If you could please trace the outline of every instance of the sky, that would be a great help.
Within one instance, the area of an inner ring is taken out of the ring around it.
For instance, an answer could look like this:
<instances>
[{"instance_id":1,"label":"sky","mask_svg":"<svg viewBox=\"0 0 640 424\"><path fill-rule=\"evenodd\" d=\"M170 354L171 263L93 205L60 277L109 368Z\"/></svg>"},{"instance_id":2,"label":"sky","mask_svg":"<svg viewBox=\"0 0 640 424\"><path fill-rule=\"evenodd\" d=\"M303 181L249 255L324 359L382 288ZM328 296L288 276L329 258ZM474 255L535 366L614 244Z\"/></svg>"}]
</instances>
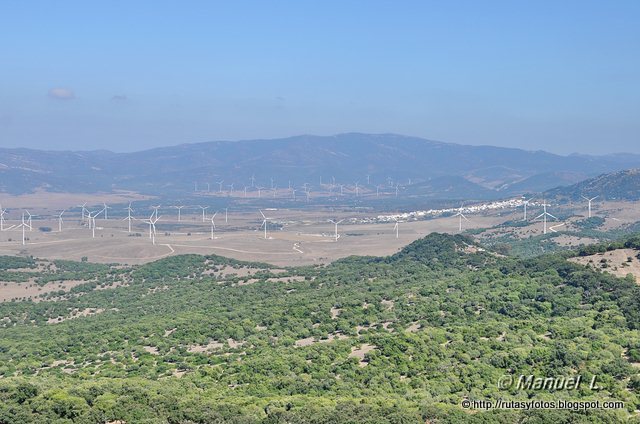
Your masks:
<instances>
[{"instance_id":1,"label":"sky","mask_svg":"<svg viewBox=\"0 0 640 424\"><path fill-rule=\"evenodd\" d=\"M303 134L329 135L346 132L397 133L463 144L507 146L565 154L574 152L592 154L640 151L640 1L490 1L371 0L209 1L7 1L0 3L0 146L60 150L95 150L132 151L191 142L284 137Z\"/></svg>"}]
</instances>

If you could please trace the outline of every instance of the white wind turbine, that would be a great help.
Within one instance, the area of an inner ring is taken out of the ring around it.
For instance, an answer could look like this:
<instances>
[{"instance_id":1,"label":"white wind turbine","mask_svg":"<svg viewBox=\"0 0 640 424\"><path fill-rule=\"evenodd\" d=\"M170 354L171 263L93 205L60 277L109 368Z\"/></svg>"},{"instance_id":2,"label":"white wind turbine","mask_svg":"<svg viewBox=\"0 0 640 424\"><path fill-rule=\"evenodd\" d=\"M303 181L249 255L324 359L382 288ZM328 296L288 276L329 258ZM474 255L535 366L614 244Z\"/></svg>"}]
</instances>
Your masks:
<instances>
[{"instance_id":1,"label":"white wind turbine","mask_svg":"<svg viewBox=\"0 0 640 424\"><path fill-rule=\"evenodd\" d=\"M231 196L233 196L234 188L234 184L229 184L231 185L228 185L230 191L229 192Z\"/></svg>"},{"instance_id":2,"label":"white wind turbine","mask_svg":"<svg viewBox=\"0 0 640 424\"><path fill-rule=\"evenodd\" d=\"M31 231L33 230L32 223L32 216L28 210L25 210L25 211L28 216L27 223L28 228L29 226L29 231Z\"/></svg>"},{"instance_id":3,"label":"white wind turbine","mask_svg":"<svg viewBox=\"0 0 640 424\"><path fill-rule=\"evenodd\" d=\"M108 220L108 209L112 208L110 207L104 202L103 201L104 210L103 208L104 214L104 219L107 220Z\"/></svg>"},{"instance_id":4,"label":"white wind turbine","mask_svg":"<svg viewBox=\"0 0 640 424\"><path fill-rule=\"evenodd\" d=\"M261 198L261 191L265 188L263 187L258 187L260 186L256 187L258 190L258 197Z\"/></svg>"},{"instance_id":5,"label":"white wind turbine","mask_svg":"<svg viewBox=\"0 0 640 424\"><path fill-rule=\"evenodd\" d=\"M17 227L22 229L22 244L23 246L26 245L26 240L25 231L26 229L29 225L25 223L25 214L23 211L22 215L21 224L17 225L19 226Z\"/></svg>"},{"instance_id":6,"label":"white wind turbine","mask_svg":"<svg viewBox=\"0 0 640 424\"><path fill-rule=\"evenodd\" d=\"M92 231L92 238L95 238L95 230L96 228L95 217L103 211L101 210L94 213L87 211L87 216L89 227Z\"/></svg>"},{"instance_id":7,"label":"white wind turbine","mask_svg":"<svg viewBox=\"0 0 640 424\"><path fill-rule=\"evenodd\" d=\"M79 208L80 206L82 213L82 217L81 221L84 222L87 210L86 207L87 202L85 202L81 205L78 205Z\"/></svg>"},{"instance_id":8,"label":"white wind turbine","mask_svg":"<svg viewBox=\"0 0 640 424\"><path fill-rule=\"evenodd\" d=\"M123 220L124 220L128 221L128 233L131 233L131 221L134 219L131 214L134 211L131 206L131 202L130 202L126 210L127 210L128 214Z\"/></svg>"},{"instance_id":9,"label":"white wind turbine","mask_svg":"<svg viewBox=\"0 0 640 424\"><path fill-rule=\"evenodd\" d=\"M228 208L225 208L225 224L229 223L228 222Z\"/></svg>"},{"instance_id":10,"label":"white wind turbine","mask_svg":"<svg viewBox=\"0 0 640 424\"><path fill-rule=\"evenodd\" d=\"M263 221L261 227L264 227L264 238L266 241L267 237L267 231L268 219L270 219L266 217L262 211L263 210L259 210L260 213L263 218Z\"/></svg>"},{"instance_id":11,"label":"white wind turbine","mask_svg":"<svg viewBox=\"0 0 640 424\"><path fill-rule=\"evenodd\" d=\"M527 219L527 209L528 205L532 199L525 199L523 196L523 203L524 213L523 220L526 221Z\"/></svg>"},{"instance_id":12,"label":"white wind turbine","mask_svg":"<svg viewBox=\"0 0 640 424\"><path fill-rule=\"evenodd\" d=\"M463 219L467 221L469 221L467 217L463 214L463 207L462 204L458 211L454 216L455 217L459 217L459 232L462 232L462 221Z\"/></svg>"},{"instance_id":13,"label":"white wind turbine","mask_svg":"<svg viewBox=\"0 0 640 424\"><path fill-rule=\"evenodd\" d=\"M355 192L356 196L359 196L359 182L355 182Z\"/></svg>"},{"instance_id":14,"label":"white wind turbine","mask_svg":"<svg viewBox=\"0 0 640 424\"><path fill-rule=\"evenodd\" d=\"M395 220L395 224L393 229L395 230L396 235L396 239L400 238L399 237L399 223L398 219L394 217L393 219Z\"/></svg>"},{"instance_id":15,"label":"white wind turbine","mask_svg":"<svg viewBox=\"0 0 640 424\"><path fill-rule=\"evenodd\" d=\"M252 175L250 179L251 181L251 187L255 187L255 175Z\"/></svg>"},{"instance_id":16,"label":"white wind turbine","mask_svg":"<svg viewBox=\"0 0 640 424\"><path fill-rule=\"evenodd\" d=\"M158 215L158 210L160 209L161 205L159 205L153 206L152 204L151 208L154 209L154 213L157 218Z\"/></svg>"},{"instance_id":17,"label":"white wind turbine","mask_svg":"<svg viewBox=\"0 0 640 424\"><path fill-rule=\"evenodd\" d=\"M58 216L58 220L59 232L62 232L62 228L63 220L62 216L65 212L67 210L63 210Z\"/></svg>"},{"instance_id":18,"label":"white wind turbine","mask_svg":"<svg viewBox=\"0 0 640 424\"><path fill-rule=\"evenodd\" d=\"M222 187L224 180L219 181L217 182L219 185L219 193L222 193L223 192Z\"/></svg>"},{"instance_id":19,"label":"white wind turbine","mask_svg":"<svg viewBox=\"0 0 640 424\"><path fill-rule=\"evenodd\" d=\"M160 218L152 213L149 219L142 221L144 222L148 224L149 224L149 231L150 239L152 240L152 244L155 245L156 228L155 224Z\"/></svg>"},{"instance_id":20,"label":"white wind turbine","mask_svg":"<svg viewBox=\"0 0 640 424\"><path fill-rule=\"evenodd\" d=\"M215 239L215 235L214 233L216 228L214 219L217 214L217 211L213 213L213 214L211 217L211 240L213 240Z\"/></svg>"},{"instance_id":21,"label":"white wind turbine","mask_svg":"<svg viewBox=\"0 0 640 424\"><path fill-rule=\"evenodd\" d=\"M185 207L184 205L176 205L171 207L177 209L178 213L178 222L182 221L181 220L181 209Z\"/></svg>"},{"instance_id":22,"label":"white wind turbine","mask_svg":"<svg viewBox=\"0 0 640 424\"><path fill-rule=\"evenodd\" d=\"M345 220L343 219L338 221L330 220L328 221L334 224L334 236L335 242L337 242L339 238L338 229L338 224L339 224Z\"/></svg>"},{"instance_id":23,"label":"white wind turbine","mask_svg":"<svg viewBox=\"0 0 640 424\"><path fill-rule=\"evenodd\" d=\"M592 216L592 201L598 198L600 196L596 196L592 198L589 198L585 196L580 196L588 202L588 218L591 218Z\"/></svg>"},{"instance_id":24,"label":"white wind turbine","mask_svg":"<svg viewBox=\"0 0 640 424\"><path fill-rule=\"evenodd\" d=\"M197 207L202 209L202 222L205 222L206 220L206 209L210 208L208 207L210 206L199 206Z\"/></svg>"},{"instance_id":25,"label":"white wind turbine","mask_svg":"<svg viewBox=\"0 0 640 424\"><path fill-rule=\"evenodd\" d=\"M244 196L246 199L247 195L247 191L248 187L246 186L244 186Z\"/></svg>"},{"instance_id":26,"label":"white wind turbine","mask_svg":"<svg viewBox=\"0 0 640 424\"><path fill-rule=\"evenodd\" d=\"M557 218L551 214L547 212L547 206L551 206L543 202L543 213L536 217L534 220L539 220L537 219L543 218L543 234L547 234L547 216L557 220Z\"/></svg>"},{"instance_id":27,"label":"white wind turbine","mask_svg":"<svg viewBox=\"0 0 640 424\"><path fill-rule=\"evenodd\" d=\"M7 211L6 209L2 209L1 204L0 207L0 231L5 231L4 225L5 223L4 215L5 215Z\"/></svg>"}]
</instances>

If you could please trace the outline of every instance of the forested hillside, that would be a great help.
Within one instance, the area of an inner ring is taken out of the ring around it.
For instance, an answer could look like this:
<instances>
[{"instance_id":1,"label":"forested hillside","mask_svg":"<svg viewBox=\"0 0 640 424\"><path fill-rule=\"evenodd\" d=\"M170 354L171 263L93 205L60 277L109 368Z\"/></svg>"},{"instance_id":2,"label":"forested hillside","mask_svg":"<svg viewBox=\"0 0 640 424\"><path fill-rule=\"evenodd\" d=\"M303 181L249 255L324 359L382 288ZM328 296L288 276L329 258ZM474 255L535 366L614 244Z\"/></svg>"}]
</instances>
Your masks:
<instances>
[{"instance_id":1,"label":"forested hillside","mask_svg":"<svg viewBox=\"0 0 640 424\"><path fill-rule=\"evenodd\" d=\"M492 423L638 422L640 378L640 289L632 278L622 279L566 261L567 254L548 255L526 260L504 257L483 249L466 237L433 234L388 257L351 257L326 266L280 269L264 264L239 262L216 256L179 256L136 267L63 262L45 264L29 259L0 258L0 281L30 281L37 267L43 268L41 285L52 281L85 280L68 291L50 292L29 300L0 303L0 423L101 423L121 420L127 423ZM613 399L625 402L626 409L577 411L467 411L460 404L463 399ZM502 375L596 375L602 389L572 391L500 390L497 384Z\"/></svg>"}]
</instances>

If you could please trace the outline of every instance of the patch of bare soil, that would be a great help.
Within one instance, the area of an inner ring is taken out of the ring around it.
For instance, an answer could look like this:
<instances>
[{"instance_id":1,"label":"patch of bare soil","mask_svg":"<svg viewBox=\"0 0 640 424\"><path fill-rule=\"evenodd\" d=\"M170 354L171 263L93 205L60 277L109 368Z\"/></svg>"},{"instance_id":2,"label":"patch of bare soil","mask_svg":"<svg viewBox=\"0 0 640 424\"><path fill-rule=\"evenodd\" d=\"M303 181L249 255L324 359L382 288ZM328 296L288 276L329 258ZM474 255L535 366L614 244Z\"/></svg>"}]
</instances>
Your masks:
<instances>
[{"instance_id":1,"label":"patch of bare soil","mask_svg":"<svg viewBox=\"0 0 640 424\"><path fill-rule=\"evenodd\" d=\"M370 352L377 348L376 346L367 343L363 343L360 347L352 347L350 352L349 357L353 357L358 358L360 367L364 367L368 365L368 361L365 360L365 355Z\"/></svg>"},{"instance_id":2,"label":"patch of bare soil","mask_svg":"<svg viewBox=\"0 0 640 424\"><path fill-rule=\"evenodd\" d=\"M314 337L309 337L302 339L296 340L295 344L296 347L302 347L309 346L316 343L327 343L331 342L335 340L341 340L348 339L348 336L341 333L334 333L329 335L326 339L317 339Z\"/></svg>"},{"instance_id":3,"label":"patch of bare soil","mask_svg":"<svg viewBox=\"0 0 640 424\"><path fill-rule=\"evenodd\" d=\"M0 282L0 302L3 302L25 298L38 302L43 300L39 296L52 292L63 291L67 292L73 287L89 282L82 280L68 280L63 282L51 282L41 286L31 282L20 283L10 282Z\"/></svg>"},{"instance_id":4,"label":"patch of bare soil","mask_svg":"<svg viewBox=\"0 0 640 424\"><path fill-rule=\"evenodd\" d=\"M570 258L569 261L592 267L610 273L619 277L624 277L628 274L632 274L635 278L636 282L640 281L640 260L638 259L639 251L632 249L618 249L603 253L598 253L593 255Z\"/></svg>"}]
</instances>

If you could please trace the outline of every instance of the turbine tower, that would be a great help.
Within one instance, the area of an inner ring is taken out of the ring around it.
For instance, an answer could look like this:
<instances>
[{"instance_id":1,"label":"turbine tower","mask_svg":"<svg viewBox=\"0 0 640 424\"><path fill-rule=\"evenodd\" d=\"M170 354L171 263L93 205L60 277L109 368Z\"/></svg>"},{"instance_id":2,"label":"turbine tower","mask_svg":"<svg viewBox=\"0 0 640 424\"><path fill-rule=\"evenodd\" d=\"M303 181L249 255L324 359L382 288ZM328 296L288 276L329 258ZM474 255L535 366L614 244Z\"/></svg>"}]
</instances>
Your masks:
<instances>
[{"instance_id":1,"label":"turbine tower","mask_svg":"<svg viewBox=\"0 0 640 424\"><path fill-rule=\"evenodd\" d=\"M202 222L205 222L206 218L206 209L210 208L208 207L210 206L197 206L202 209Z\"/></svg>"},{"instance_id":2,"label":"turbine tower","mask_svg":"<svg viewBox=\"0 0 640 424\"><path fill-rule=\"evenodd\" d=\"M25 230L28 226L29 225L25 223L25 214L23 211L22 215L21 224L17 226L20 228L22 228L22 244L23 246L26 245L26 241Z\"/></svg>"},{"instance_id":3,"label":"turbine tower","mask_svg":"<svg viewBox=\"0 0 640 424\"><path fill-rule=\"evenodd\" d=\"M547 234L547 216L557 220L557 218L551 214L547 212L547 206L551 206L543 202L543 213L536 217L535 220L537 220L541 218L543 218L543 234Z\"/></svg>"},{"instance_id":4,"label":"turbine tower","mask_svg":"<svg viewBox=\"0 0 640 424\"><path fill-rule=\"evenodd\" d=\"M455 217L459 217L459 232L462 232L462 221L463 219L467 221L469 221L467 217L463 214L463 207L462 204L458 211L454 216Z\"/></svg>"},{"instance_id":5,"label":"turbine tower","mask_svg":"<svg viewBox=\"0 0 640 424\"><path fill-rule=\"evenodd\" d=\"M156 215L155 218L153 213L152 213L149 219L142 221L144 222L148 224L149 224L150 239L152 240L152 244L155 245L156 228L155 223L161 218Z\"/></svg>"},{"instance_id":6,"label":"turbine tower","mask_svg":"<svg viewBox=\"0 0 640 424\"><path fill-rule=\"evenodd\" d=\"M222 187L224 180L219 181L217 182L219 185L219 193L220 193L224 192L222 191Z\"/></svg>"},{"instance_id":7,"label":"turbine tower","mask_svg":"<svg viewBox=\"0 0 640 424\"><path fill-rule=\"evenodd\" d=\"M592 216L592 201L599 197L600 196L596 196L592 198L589 198L585 196L580 196L588 202L588 218L591 218Z\"/></svg>"},{"instance_id":8,"label":"turbine tower","mask_svg":"<svg viewBox=\"0 0 640 424\"><path fill-rule=\"evenodd\" d=\"M1 204L0 206L0 231L5 231L4 226L5 221L4 216L7 211L6 209L2 209Z\"/></svg>"},{"instance_id":9,"label":"turbine tower","mask_svg":"<svg viewBox=\"0 0 640 424\"><path fill-rule=\"evenodd\" d=\"M338 221L330 220L328 221L334 224L334 236L335 242L337 242L339 238L338 229L338 224L339 224L345 220L343 219Z\"/></svg>"},{"instance_id":10,"label":"turbine tower","mask_svg":"<svg viewBox=\"0 0 640 424\"><path fill-rule=\"evenodd\" d=\"M59 231L61 234L62 230L62 226L63 220L62 216L65 212L67 210L63 210L58 216L58 221Z\"/></svg>"},{"instance_id":11,"label":"turbine tower","mask_svg":"<svg viewBox=\"0 0 640 424\"><path fill-rule=\"evenodd\" d=\"M33 230L32 223L32 216L28 210L25 210L26 214L28 215L27 224L29 231L31 231Z\"/></svg>"},{"instance_id":12,"label":"turbine tower","mask_svg":"<svg viewBox=\"0 0 640 424\"><path fill-rule=\"evenodd\" d=\"M131 206L131 202L130 202L126 210L128 211L128 216L123 219L128 221L128 233L131 233L131 223L132 219L134 219L131 214L134 211Z\"/></svg>"},{"instance_id":13,"label":"turbine tower","mask_svg":"<svg viewBox=\"0 0 640 424\"><path fill-rule=\"evenodd\" d=\"M104 219L107 220L108 220L108 209L112 208L110 207L104 202L103 201L104 210L103 208L104 214Z\"/></svg>"},{"instance_id":14,"label":"turbine tower","mask_svg":"<svg viewBox=\"0 0 640 424\"><path fill-rule=\"evenodd\" d=\"M175 206L171 206L176 209L177 209L178 213L178 222L182 221L181 220L181 209L185 207L184 205L177 205Z\"/></svg>"},{"instance_id":15,"label":"turbine tower","mask_svg":"<svg viewBox=\"0 0 640 424\"><path fill-rule=\"evenodd\" d=\"M395 223L393 230L394 228L396 235L396 239L400 238L399 237L399 223L398 219L394 217Z\"/></svg>"},{"instance_id":16,"label":"turbine tower","mask_svg":"<svg viewBox=\"0 0 640 424\"><path fill-rule=\"evenodd\" d=\"M526 221L527 219L527 209L529 202L533 199L525 199L523 196L523 204L524 212L523 221Z\"/></svg>"},{"instance_id":17,"label":"turbine tower","mask_svg":"<svg viewBox=\"0 0 640 424\"><path fill-rule=\"evenodd\" d=\"M263 210L259 210L259 211L263 218L263 221L261 227L264 226L264 238L266 241L267 237L267 229L268 219L270 219L266 217L262 211Z\"/></svg>"},{"instance_id":18,"label":"turbine tower","mask_svg":"<svg viewBox=\"0 0 640 424\"><path fill-rule=\"evenodd\" d=\"M215 238L215 237L214 233L216 228L214 220L216 215L217 215L217 210L211 217L211 240L214 240Z\"/></svg>"}]
</instances>

